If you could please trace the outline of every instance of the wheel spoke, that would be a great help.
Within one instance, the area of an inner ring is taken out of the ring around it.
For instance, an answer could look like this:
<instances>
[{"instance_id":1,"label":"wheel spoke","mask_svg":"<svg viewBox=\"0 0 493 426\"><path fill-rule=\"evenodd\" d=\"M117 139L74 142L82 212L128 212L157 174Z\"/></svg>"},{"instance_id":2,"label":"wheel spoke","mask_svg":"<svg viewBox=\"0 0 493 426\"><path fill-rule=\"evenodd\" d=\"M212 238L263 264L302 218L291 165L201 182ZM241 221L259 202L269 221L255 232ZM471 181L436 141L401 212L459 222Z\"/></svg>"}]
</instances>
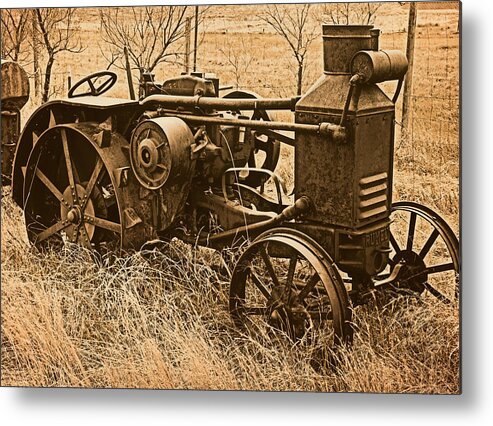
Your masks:
<instances>
[{"instance_id":1,"label":"wheel spoke","mask_svg":"<svg viewBox=\"0 0 493 426\"><path fill-rule=\"evenodd\" d=\"M267 254L266 250L264 246L262 246L260 250L260 254L265 264L269 274L273 280L274 286L279 287L280 285L278 278L268 254Z\"/></svg>"},{"instance_id":2,"label":"wheel spoke","mask_svg":"<svg viewBox=\"0 0 493 426\"><path fill-rule=\"evenodd\" d=\"M61 192L58 189L48 178L39 168L37 168L35 174L41 181L50 191L62 204L63 202L63 196Z\"/></svg>"},{"instance_id":3,"label":"wheel spoke","mask_svg":"<svg viewBox=\"0 0 493 426\"><path fill-rule=\"evenodd\" d=\"M121 225L118 223L114 222L101 218L89 215L84 215L85 219L88 223L93 224L98 227L101 228L114 232L119 233L121 233Z\"/></svg>"},{"instance_id":4,"label":"wheel spoke","mask_svg":"<svg viewBox=\"0 0 493 426\"><path fill-rule=\"evenodd\" d=\"M91 242L84 223L82 223L79 228L80 234L81 232L82 241L79 242L85 247L91 250L92 250Z\"/></svg>"},{"instance_id":5,"label":"wheel spoke","mask_svg":"<svg viewBox=\"0 0 493 426\"><path fill-rule=\"evenodd\" d=\"M89 200L95 185L103 167L103 162L99 156L95 166L95 167L88 183L86 189L86 194L87 198L83 204L82 209L84 211L87 204Z\"/></svg>"},{"instance_id":6,"label":"wheel spoke","mask_svg":"<svg viewBox=\"0 0 493 426\"><path fill-rule=\"evenodd\" d=\"M90 80L92 79L88 79L87 81L89 86L90 86L91 93L93 96L97 96L97 92L98 93L92 81Z\"/></svg>"},{"instance_id":7,"label":"wheel spoke","mask_svg":"<svg viewBox=\"0 0 493 426\"><path fill-rule=\"evenodd\" d=\"M390 240L391 244L394 249L396 253L399 253L401 250L392 232L390 232L389 235Z\"/></svg>"},{"instance_id":8,"label":"wheel spoke","mask_svg":"<svg viewBox=\"0 0 493 426\"><path fill-rule=\"evenodd\" d=\"M423 246L418 256L422 259L424 259L435 242L439 235L439 231L435 228L426 242Z\"/></svg>"},{"instance_id":9,"label":"wheel spoke","mask_svg":"<svg viewBox=\"0 0 493 426\"><path fill-rule=\"evenodd\" d=\"M451 303L451 300L444 295L443 294L428 283L425 283L424 285L425 287L431 294L444 303L449 304Z\"/></svg>"},{"instance_id":10,"label":"wheel spoke","mask_svg":"<svg viewBox=\"0 0 493 426\"><path fill-rule=\"evenodd\" d=\"M417 216L415 212L411 212L410 220L409 224L408 235L406 250L411 251L413 246L414 236Z\"/></svg>"},{"instance_id":11,"label":"wheel spoke","mask_svg":"<svg viewBox=\"0 0 493 426\"><path fill-rule=\"evenodd\" d=\"M250 268L250 276L252 280L255 285L264 296L265 298L269 300L271 295L254 271Z\"/></svg>"},{"instance_id":12,"label":"wheel spoke","mask_svg":"<svg viewBox=\"0 0 493 426\"><path fill-rule=\"evenodd\" d=\"M310 278L308 282L300 292L298 295L298 299L301 303L315 287L317 283L318 283L320 279L318 274L314 273Z\"/></svg>"},{"instance_id":13,"label":"wheel spoke","mask_svg":"<svg viewBox=\"0 0 493 426\"><path fill-rule=\"evenodd\" d=\"M61 221L60 221L49 227L37 235L35 242L35 244L38 244L58 232L64 229L70 225L70 223Z\"/></svg>"},{"instance_id":14,"label":"wheel spoke","mask_svg":"<svg viewBox=\"0 0 493 426\"><path fill-rule=\"evenodd\" d=\"M455 268L453 263L445 263L447 264L443 264L431 266L426 268L425 272L429 274L433 274L441 272L449 271L450 270L454 270Z\"/></svg>"},{"instance_id":15,"label":"wheel spoke","mask_svg":"<svg viewBox=\"0 0 493 426\"><path fill-rule=\"evenodd\" d=\"M61 129L62 142L64 153L67 171L69 183L71 188L75 194L75 197L73 197L71 192L72 202L73 204L77 204L77 189L75 185L74 174L72 166L72 163L68 146L68 143L65 129Z\"/></svg>"},{"instance_id":16,"label":"wheel spoke","mask_svg":"<svg viewBox=\"0 0 493 426\"><path fill-rule=\"evenodd\" d=\"M290 260L287 278L286 281L286 287L291 290L291 286L293 282L294 275L296 268L298 259L297 255L294 255Z\"/></svg>"}]
</instances>

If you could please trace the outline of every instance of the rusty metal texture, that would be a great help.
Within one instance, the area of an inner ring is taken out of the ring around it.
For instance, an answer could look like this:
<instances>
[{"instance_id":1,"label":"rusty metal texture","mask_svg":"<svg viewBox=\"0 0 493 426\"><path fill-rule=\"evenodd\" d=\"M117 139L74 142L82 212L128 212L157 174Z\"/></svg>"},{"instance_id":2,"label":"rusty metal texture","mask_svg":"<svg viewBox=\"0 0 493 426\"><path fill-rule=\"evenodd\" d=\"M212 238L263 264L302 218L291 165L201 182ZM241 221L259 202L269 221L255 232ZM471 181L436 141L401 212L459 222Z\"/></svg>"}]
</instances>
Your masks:
<instances>
[{"instance_id":1,"label":"rusty metal texture","mask_svg":"<svg viewBox=\"0 0 493 426\"><path fill-rule=\"evenodd\" d=\"M228 119L216 117L208 117L179 113L166 113L167 116L171 116L178 117L186 121L193 123L200 123L219 124L242 127L248 127L252 129L259 130L267 129L268 130L295 131L303 133L312 133L335 138L339 142L344 142L345 136L343 129L339 126L335 124L323 122L317 125L294 123L263 121L255 121L243 119Z\"/></svg>"},{"instance_id":2,"label":"rusty metal texture","mask_svg":"<svg viewBox=\"0 0 493 426\"><path fill-rule=\"evenodd\" d=\"M338 74L343 73L350 74L350 61L354 54L361 50L371 50L377 43L375 33L371 35L372 25L323 25L324 72L327 74L334 73Z\"/></svg>"},{"instance_id":3,"label":"rusty metal texture","mask_svg":"<svg viewBox=\"0 0 493 426\"><path fill-rule=\"evenodd\" d=\"M379 51L361 51L355 54L351 61L351 73L359 75L363 83L377 83L385 81L396 80L402 79L406 73L408 66L407 58L403 52L396 50L383 50Z\"/></svg>"},{"instance_id":4,"label":"rusty metal texture","mask_svg":"<svg viewBox=\"0 0 493 426\"><path fill-rule=\"evenodd\" d=\"M314 240L299 232L285 228L275 228L260 235L247 249L238 260L231 279L229 306L234 320L240 327L248 319L256 322L261 328L263 323L282 330L294 340L302 338L319 326L331 324L332 333L326 337L331 340L329 346L347 343L352 340L351 315L347 294L342 279L328 254ZM310 279L300 280L296 273L300 261L313 272L306 272ZM284 259L289 278L284 279L284 270L278 270ZM261 290L261 301L254 297L257 288ZM305 305L306 297L313 297L309 308ZM253 275L253 265L263 265L264 270L256 267ZM323 298L326 302L320 303ZM330 306L328 310L327 299Z\"/></svg>"},{"instance_id":5,"label":"rusty metal texture","mask_svg":"<svg viewBox=\"0 0 493 426\"><path fill-rule=\"evenodd\" d=\"M276 98L270 99L266 98L262 99L235 99L193 96L150 95L139 102L142 105L148 105L157 104L163 107L178 107L197 108L214 109L219 111L238 110L275 109L282 110L293 110L298 98Z\"/></svg>"},{"instance_id":6,"label":"rusty metal texture","mask_svg":"<svg viewBox=\"0 0 493 426\"><path fill-rule=\"evenodd\" d=\"M1 60L1 100L2 110L19 111L29 99L29 79L26 72L21 66L14 62Z\"/></svg>"},{"instance_id":7,"label":"rusty metal texture","mask_svg":"<svg viewBox=\"0 0 493 426\"><path fill-rule=\"evenodd\" d=\"M1 111L1 164L2 182L5 186L11 182L12 167L14 155L20 133L21 119L20 111L28 100L29 96L29 80L27 74L24 69L14 62L1 60L1 74L0 78L1 84L0 97Z\"/></svg>"},{"instance_id":8,"label":"rusty metal texture","mask_svg":"<svg viewBox=\"0 0 493 426\"><path fill-rule=\"evenodd\" d=\"M6 110L1 110L1 150L0 154L1 158L1 162L2 184L5 185L10 184L11 181L12 167L14 156L20 132L20 113Z\"/></svg>"}]
</instances>

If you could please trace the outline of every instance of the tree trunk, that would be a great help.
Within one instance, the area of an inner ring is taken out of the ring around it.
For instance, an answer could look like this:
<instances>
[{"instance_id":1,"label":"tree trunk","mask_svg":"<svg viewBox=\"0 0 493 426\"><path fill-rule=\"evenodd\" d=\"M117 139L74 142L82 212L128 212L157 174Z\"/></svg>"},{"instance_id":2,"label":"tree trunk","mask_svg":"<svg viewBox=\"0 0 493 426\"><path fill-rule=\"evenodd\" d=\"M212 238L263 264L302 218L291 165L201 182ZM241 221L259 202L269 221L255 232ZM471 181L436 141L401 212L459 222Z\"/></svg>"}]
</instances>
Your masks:
<instances>
[{"instance_id":1,"label":"tree trunk","mask_svg":"<svg viewBox=\"0 0 493 426\"><path fill-rule=\"evenodd\" d=\"M304 65L303 62L298 62L297 84L297 96L300 96L302 93L302 89L303 73L303 69Z\"/></svg>"},{"instance_id":2,"label":"tree trunk","mask_svg":"<svg viewBox=\"0 0 493 426\"><path fill-rule=\"evenodd\" d=\"M40 92L40 71L38 55L38 44L37 29L35 12L36 11L32 10L32 37L33 59L34 85L35 89L34 91L35 97L38 97Z\"/></svg>"},{"instance_id":3,"label":"tree trunk","mask_svg":"<svg viewBox=\"0 0 493 426\"><path fill-rule=\"evenodd\" d=\"M54 58L51 54L48 59L45 71L45 76L43 90L43 94L42 99L43 103L48 101L51 81L51 74L54 61Z\"/></svg>"}]
</instances>

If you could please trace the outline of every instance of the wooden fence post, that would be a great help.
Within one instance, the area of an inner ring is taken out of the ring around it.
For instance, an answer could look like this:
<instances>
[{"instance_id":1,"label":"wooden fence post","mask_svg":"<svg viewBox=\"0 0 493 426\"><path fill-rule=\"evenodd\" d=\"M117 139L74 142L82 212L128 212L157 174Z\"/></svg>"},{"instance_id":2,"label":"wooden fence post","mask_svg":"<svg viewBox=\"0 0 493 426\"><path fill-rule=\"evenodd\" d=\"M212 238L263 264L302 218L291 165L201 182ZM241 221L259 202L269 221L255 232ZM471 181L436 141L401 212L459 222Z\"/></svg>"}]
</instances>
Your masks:
<instances>
[{"instance_id":1,"label":"wooden fence post","mask_svg":"<svg viewBox=\"0 0 493 426\"><path fill-rule=\"evenodd\" d=\"M407 45L406 54L409 66L405 79L403 97L402 120L403 127L407 130L409 129L410 112L412 105L413 66L414 58L414 51L416 27L417 15L417 2L410 2L409 15L408 28Z\"/></svg>"},{"instance_id":2,"label":"wooden fence post","mask_svg":"<svg viewBox=\"0 0 493 426\"><path fill-rule=\"evenodd\" d=\"M199 10L199 6L195 6L195 18L194 39L194 44L193 65L193 70L195 73L197 66L197 59L198 39L198 24Z\"/></svg>"}]
</instances>

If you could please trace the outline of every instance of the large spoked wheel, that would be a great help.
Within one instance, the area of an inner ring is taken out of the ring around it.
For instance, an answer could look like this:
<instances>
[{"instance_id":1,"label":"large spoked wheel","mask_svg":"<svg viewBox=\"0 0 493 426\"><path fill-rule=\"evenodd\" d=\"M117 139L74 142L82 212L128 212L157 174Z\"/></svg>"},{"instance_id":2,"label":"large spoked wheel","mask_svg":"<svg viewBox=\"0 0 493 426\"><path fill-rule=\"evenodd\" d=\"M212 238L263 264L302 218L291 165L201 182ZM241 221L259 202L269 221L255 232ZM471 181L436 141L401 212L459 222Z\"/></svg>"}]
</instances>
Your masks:
<instances>
[{"instance_id":1,"label":"large spoked wheel","mask_svg":"<svg viewBox=\"0 0 493 426\"><path fill-rule=\"evenodd\" d=\"M110 249L119 248L122 231L118 206L113 187L113 183L102 159L93 145L89 143L82 133L71 127L62 125L48 129L40 138L32 152L27 165L24 187L24 205L25 221L30 241L39 248L70 242L80 245L92 250L106 246Z\"/></svg>"},{"instance_id":2,"label":"large spoked wheel","mask_svg":"<svg viewBox=\"0 0 493 426\"><path fill-rule=\"evenodd\" d=\"M255 132L254 141L255 148L248 160L248 167L253 169L258 168L274 171L277 165L280 154L280 142L268 136ZM240 179L242 183L252 187L257 188L263 185L269 177L264 173L259 173L253 170L245 177ZM261 97L253 92L239 90L235 90L223 96L227 99L257 99ZM265 110L258 109L248 114L240 111L234 111L235 114L249 116L251 120L255 120L272 121L269 113Z\"/></svg>"},{"instance_id":3,"label":"large spoked wheel","mask_svg":"<svg viewBox=\"0 0 493 426\"><path fill-rule=\"evenodd\" d=\"M116 82L117 78L117 74L113 72L109 71L100 71L89 75L83 78L74 84L70 89L68 93L68 98L73 98L85 96L99 96L104 93L108 91ZM79 88L87 84L89 90L84 92L77 93Z\"/></svg>"},{"instance_id":4,"label":"large spoked wheel","mask_svg":"<svg viewBox=\"0 0 493 426\"><path fill-rule=\"evenodd\" d=\"M313 342L326 349L351 340L352 332L350 324L351 314L346 290L339 274L328 255L318 244L303 234L289 229L277 228L260 235L246 250L239 259L233 271L230 290L230 312L236 324L240 327L253 328L255 332L261 336L270 338L273 333L286 336L295 341Z\"/></svg>"},{"instance_id":5,"label":"large spoked wheel","mask_svg":"<svg viewBox=\"0 0 493 426\"><path fill-rule=\"evenodd\" d=\"M390 270L393 270L398 264L401 268L395 286L399 289L409 290L419 294L427 292L442 301L448 303L455 301L458 297L459 291L459 276L460 268L458 239L445 221L429 208L412 202L397 202L392 205L392 220L390 238L392 251L389 257Z\"/></svg>"}]
</instances>

